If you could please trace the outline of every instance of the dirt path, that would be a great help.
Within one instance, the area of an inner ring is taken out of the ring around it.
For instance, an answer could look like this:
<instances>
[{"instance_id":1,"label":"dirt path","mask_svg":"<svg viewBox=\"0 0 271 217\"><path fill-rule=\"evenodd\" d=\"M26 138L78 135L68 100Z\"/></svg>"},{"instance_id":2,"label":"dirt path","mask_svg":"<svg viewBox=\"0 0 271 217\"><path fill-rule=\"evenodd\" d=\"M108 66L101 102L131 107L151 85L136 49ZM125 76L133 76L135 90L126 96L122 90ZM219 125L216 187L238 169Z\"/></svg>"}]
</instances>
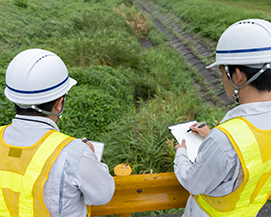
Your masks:
<instances>
[{"instance_id":1,"label":"dirt path","mask_svg":"<svg viewBox=\"0 0 271 217\"><path fill-rule=\"evenodd\" d=\"M166 10L161 8L158 4L146 2L143 0L134 0L134 2L143 12L147 12L157 29L159 31L167 36L169 41L169 46L173 47L182 54L183 58L191 67L198 72L202 79L198 80L194 80L194 86L198 92L198 95L202 97L210 106L224 106L233 105L233 102L228 99L223 88L221 81L221 76L220 72L213 69L205 69L206 65L203 61L207 59L205 58L213 59L213 49L208 46L207 44L200 40L195 36L189 34L184 31L181 24L174 15L167 12L160 12ZM146 49L154 45L152 43L149 39L144 39L141 43L142 47Z\"/></svg>"}]
</instances>

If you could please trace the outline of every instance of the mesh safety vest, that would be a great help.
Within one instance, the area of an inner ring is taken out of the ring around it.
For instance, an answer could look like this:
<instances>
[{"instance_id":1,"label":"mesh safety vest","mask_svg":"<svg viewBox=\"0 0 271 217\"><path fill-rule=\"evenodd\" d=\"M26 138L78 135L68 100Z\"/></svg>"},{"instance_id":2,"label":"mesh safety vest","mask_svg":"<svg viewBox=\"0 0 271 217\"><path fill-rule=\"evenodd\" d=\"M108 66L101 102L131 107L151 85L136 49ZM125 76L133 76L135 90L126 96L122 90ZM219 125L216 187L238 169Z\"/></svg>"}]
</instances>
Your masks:
<instances>
[{"instance_id":1,"label":"mesh safety vest","mask_svg":"<svg viewBox=\"0 0 271 217\"><path fill-rule=\"evenodd\" d=\"M244 179L241 185L233 192L228 195L221 197L213 197L205 195L195 195L194 197L201 208L208 214L213 217L229 217L227 216L239 217L246 216L244 217L255 216L260 209L264 204L271 193L271 130L261 130L257 128L245 119L241 117L238 117L225 122L216 127L226 134L238 155L244 172Z\"/></svg>"},{"instance_id":2,"label":"mesh safety vest","mask_svg":"<svg viewBox=\"0 0 271 217\"><path fill-rule=\"evenodd\" d=\"M50 168L64 147L74 139L55 130L50 130L35 144L29 147L12 146L5 143L3 139L3 133L6 127L0 127L0 217L41 217L50 216L49 213L44 204L43 195L43 188L49 174Z\"/></svg>"}]
</instances>

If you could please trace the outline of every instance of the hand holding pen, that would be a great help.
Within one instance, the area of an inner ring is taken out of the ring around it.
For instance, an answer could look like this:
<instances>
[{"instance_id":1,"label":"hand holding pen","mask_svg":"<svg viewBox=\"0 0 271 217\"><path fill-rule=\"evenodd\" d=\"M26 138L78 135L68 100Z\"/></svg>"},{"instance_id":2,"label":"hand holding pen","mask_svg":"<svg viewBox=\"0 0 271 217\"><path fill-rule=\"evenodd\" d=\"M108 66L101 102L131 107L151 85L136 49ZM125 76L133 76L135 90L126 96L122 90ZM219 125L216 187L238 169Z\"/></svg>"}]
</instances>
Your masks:
<instances>
[{"instance_id":1,"label":"hand holding pen","mask_svg":"<svg viewBox=\"0 0 271 217\"><path fill-rule=\"evenodd\" d=\"M80 140L82 140L82 142L86 143L95 154L95 150L93 145L89 140L91 139L89 138L84 137Z\"/></svg>"},{"instance_id":2,"label":"hand holding pen","mask_svg":"<svg viewBox=\"0 0 271 217\"><path fill-rule=\"evenodd\" d=\"M202 122L200 123L196 123L191 126L187 131L188 132L192 131L192 133L198 134L198 133L205 138L209 132L210 130L208 126L207 127L206 122Z\"/></svg>"}]
</instances>

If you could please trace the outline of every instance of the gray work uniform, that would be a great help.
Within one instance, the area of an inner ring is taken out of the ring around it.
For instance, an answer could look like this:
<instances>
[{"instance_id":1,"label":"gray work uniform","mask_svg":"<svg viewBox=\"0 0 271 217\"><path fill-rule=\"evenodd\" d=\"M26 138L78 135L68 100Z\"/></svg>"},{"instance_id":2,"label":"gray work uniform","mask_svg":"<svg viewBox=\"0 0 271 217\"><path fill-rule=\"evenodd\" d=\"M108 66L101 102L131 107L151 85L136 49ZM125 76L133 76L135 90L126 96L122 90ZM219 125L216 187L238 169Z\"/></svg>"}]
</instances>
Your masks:
<instances>
[{"instance_id":1,"label":"gray work uniform","mask_svg":"<svg viewBox=\"0 0 271 217\"><path fill-rule=\"evenodd\" d=\"M206 217L208 216L198 205L192 195L205 194L210 196L219 197L224 196L234 191L238 187L239 187L243 180L243 171L238 156L226 135L218 129L214 128L208 134L200 146L198 152L196 163L191 164L187 156L186 148L180 148L177 150L174 162L174 171L177 178L182 185L186 189L192 194L187 201L184 217ZM239 116L243 117L253 124L256 127L263 130L271 129L271 101L269 102L249 103L247 104L239 105L228 112L221 122L222 123L228 120ZM242 133L242 129L240 129L240 133Z\"/></svg>"},{"instance_id":2,"label":"gray work uniform","mask_svg":"<svg viewBox=\"0 0 271 217\"><path fill-rule=\"evenodd\" d=\"M115 189L115 185L113 177L109 173L108 166L98 161L96 156L88 146L79 139L75 139L68 144L62 151L54 163L49 173L49 176L44 186L44 191L43 195L45 205L52 217L59 217L63 216L68 217L86 217L86 204L91 205L100 205L108 203L111 199ZM5 129L3 137L6 143L10 145L28 147L34 144L47 132L52 129L59 130L55 122L48 118L43 117L16 115L15 119L12 120L12 124Z\"/></svg>"}]
</instances>

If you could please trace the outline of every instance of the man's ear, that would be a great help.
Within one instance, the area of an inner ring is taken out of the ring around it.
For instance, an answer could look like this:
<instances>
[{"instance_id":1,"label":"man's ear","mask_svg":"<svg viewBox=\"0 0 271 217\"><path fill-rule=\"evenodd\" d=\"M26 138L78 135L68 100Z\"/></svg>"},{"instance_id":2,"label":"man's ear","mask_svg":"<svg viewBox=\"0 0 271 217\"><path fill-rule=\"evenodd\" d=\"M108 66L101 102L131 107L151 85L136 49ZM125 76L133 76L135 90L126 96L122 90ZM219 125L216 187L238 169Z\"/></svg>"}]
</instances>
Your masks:
<instances>
[{"instance_id":1,"label":"man's ear","mask_svg":"<svg viewBox=\"0 0 271 217\"><path fill-rule=\"evenodd\" d=\"M52 109L52 112L58 114L62 111L63 105L64 97L60 97L59 100L58 98L54 105Z\"/></svg>"},{"instance_id":2,"label":"man's ear","mask_svg":"<svg viewBox=\"0 0 271 217\"><path fill-rule=\"evenodd\" d=\"M247 78L245 74L244 72L243 74L242 70L241 72L239 68L236 68L232 76L232 79L235 84L235 85L239 86L239 87L243 85L247 82Z\"/></svg>"}]
</instances>

